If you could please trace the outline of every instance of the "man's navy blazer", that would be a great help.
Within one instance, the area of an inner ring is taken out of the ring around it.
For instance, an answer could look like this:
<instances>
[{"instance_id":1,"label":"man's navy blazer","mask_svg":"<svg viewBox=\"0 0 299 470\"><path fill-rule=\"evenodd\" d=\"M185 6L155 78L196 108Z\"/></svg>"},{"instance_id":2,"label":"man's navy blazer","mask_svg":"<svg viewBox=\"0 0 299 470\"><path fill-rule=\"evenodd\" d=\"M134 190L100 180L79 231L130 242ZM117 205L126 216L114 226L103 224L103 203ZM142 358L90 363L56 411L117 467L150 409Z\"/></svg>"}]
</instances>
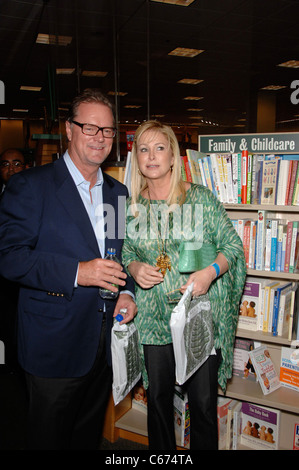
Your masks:
<instances>
[{"instance_id":1,"label":"man's navy blazer","mask_svg":"<svg viewBox=\"0 0 299 470\"><path fill-rule=\"evenodd\" d=\"M75 184L67 168L63 158L51 164L23 171L10 179L1 202L0 211L0 274L9 279L21 283L18 312L18 351L19 361L24 370L34 375L46 377L77 377L85 375L91 368L95 359L101 331L104 304L99 295L98 287L75 287L74 282L79 262L101 257L97 241L89 218ZM124 236L126 187L111 177L104 174L103 193L103 202L109 213L109 224L106 241L106 247L116 247L117 258L121 259L121 250ZM111 364L110 339L115 301L105 301L107 332L107 359ZM134 293L133 279L128 275L126 288Z\"/></svg>"}]
</instances>

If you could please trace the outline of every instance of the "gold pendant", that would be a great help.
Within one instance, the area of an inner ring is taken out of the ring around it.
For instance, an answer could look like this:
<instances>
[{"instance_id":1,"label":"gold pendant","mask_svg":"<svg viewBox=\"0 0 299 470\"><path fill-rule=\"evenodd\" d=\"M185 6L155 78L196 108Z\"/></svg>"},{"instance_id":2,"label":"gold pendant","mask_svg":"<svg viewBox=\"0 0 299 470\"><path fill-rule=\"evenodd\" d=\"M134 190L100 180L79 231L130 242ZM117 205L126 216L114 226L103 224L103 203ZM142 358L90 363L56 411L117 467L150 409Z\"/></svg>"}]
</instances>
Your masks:
<instances>
[{"instance_id":1,"label":"gold pendant","mask_svg":"<svg viewBox=\"0 0 299 470\"><path fill-rule=\"evenodd\" d=\"M168 268L169 271L171 271L171 262L169 257L165 252L161 254L156 258L156 266L159 267L159 272L160 270L164 278L165 275Z\"/></svg>"}]
</instances>

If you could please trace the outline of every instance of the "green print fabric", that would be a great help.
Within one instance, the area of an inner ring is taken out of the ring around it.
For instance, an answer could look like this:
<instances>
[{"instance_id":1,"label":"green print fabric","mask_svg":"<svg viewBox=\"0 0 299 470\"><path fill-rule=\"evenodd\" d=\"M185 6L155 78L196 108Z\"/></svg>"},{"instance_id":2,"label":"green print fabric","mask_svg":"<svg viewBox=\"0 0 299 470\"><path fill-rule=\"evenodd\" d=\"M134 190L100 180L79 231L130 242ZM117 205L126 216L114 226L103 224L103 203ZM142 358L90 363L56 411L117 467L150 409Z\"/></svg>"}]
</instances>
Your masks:
<instances>
[{"instance_id":1,"label":"green print fabric","mask_svg":"<svg viewBox=\"0 0 299 470\"><path fill-rule=\"evenodd\" d=\"M132 261L139 261L155 265L161 243L160 236L164 238L166 232L166 250L171 262L171 271L167 271L163 282L150 289L143 289L136 283L136 301L138 308L138 313L134 321L138 330L141 344L164 345L172 342L169 323L174 304L168 302L167 293L181 287L187 280L190 274L181 274L178 269L179 261L179 246L184 237L190 241L190 235L195 234L191 240L200 248L202 244L215 244L217 252L222 252L228 261L229 271L212 283L208 293L213 314L213 322L215 345L216 349L221 348L222 360L219 370L219 384L225 391L227 379L231 377L232 371L234 336L237 325L240 298L242 294L246 275L246 266L242 242L235 230L223 206L208 188L192 184L187 193L185 202L181 210L181 220L171 212L169 216L169 231L165 232L165 218L162 216L157 229L157 209L166 205L163 201L151 201L153 212L156 216L151 218L149 211L149 200L139 196L138 201L139 216L135 218L131 210L131 197L127 201L127 212L126 216L127 230L122 253L122 262L126 268ZM144 386L147 387L147 377L143 369Z\"/></svg>"}]
</instances>

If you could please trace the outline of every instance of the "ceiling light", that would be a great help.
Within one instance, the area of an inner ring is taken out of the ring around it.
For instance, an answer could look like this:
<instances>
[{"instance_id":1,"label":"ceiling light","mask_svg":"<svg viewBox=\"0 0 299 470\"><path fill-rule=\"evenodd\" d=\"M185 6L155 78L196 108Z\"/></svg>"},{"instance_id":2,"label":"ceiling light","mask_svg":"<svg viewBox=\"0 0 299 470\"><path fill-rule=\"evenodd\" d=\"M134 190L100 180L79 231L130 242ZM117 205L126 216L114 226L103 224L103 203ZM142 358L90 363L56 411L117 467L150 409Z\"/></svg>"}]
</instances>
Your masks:
<instances>
[{"instance_id":1,"label":"ceiling light","mask_svg":"<svg viewBox=\"0 0 299 470\"><path fill-rule=\"evenodd\" d=\"M141 108L141 105L125 105L124 108L131 109L136 109Z\"/></svg>"},{"instance_id":2,"label":"ceiling light","mask_svg":"<svg viewBox=\"0 0 299 470\"><path fill-rule=\"evenodd\" d=\"M83 71L82 74L82 76L97 77L105 77L108 73L109 72L103 71Z\"/></svg>"},{"instance_id":3,"label":"ceiling light","mask_svg":"<svg viewBox=\"0 0 299 470\"><path fill-rule=\"evenodd\" d=\"M203 111L203 108L199 109L200 108L190 108L186 110L188 111L195 112L199 112Z\"/></svg>"},{"instance_id":4,"label":"ceiling light","mask_svg":"<svg viewBox=\"0 0 299 470\"><path fill-rule=\"evenodd\" d=\"M299 60L289 60L289 61L279 64L277 65L281 67L295 68L299 68Z\"/></svg>"},{"instance_id":5,"label":"ceiling light","mask_svg":"<svg viewBox=\"0 0 299 470\"><path fill-rule=\"evenodd\" d=\"M182 79L178 81L178 83L185 84L196 85L202 82L203 82L203 80L197 79L190 79L184 78L186 79Z\"/></svg>"},{"instance_id":6,"label":"ceiling light","mask_svg":"<svg viewBox=\"0 0 299 470\"><path fill-rule=\"evenodd\" d=\"M13 108L13 112L25 112L26 113L30 111L27 109L19 109L15 108L14 110Z\"/></svg>"},{"instance_id":7,"label":"ceiling light","mask_svg":"<svg viewBox=\"0 0 299 470\"><path fill-rule=\"evenodd\" d=\"M161 114L153 114L152 117L155 118L161 118L166 116L162 114Z\"/></svg>"},{"instance_id":8,"label":"ceiling light","mask_svg":"<svg viewBox=\"0 0 299 470\"><path fill-rule=\"evenodd\" d=\"M169 53L167 54L170 55L176 56L187 57L192 58L198 55L203 52L205 51L203 50L194 49L178 47Z\"/></svg>"},{"instance_id":9,"label":"ceiling light","mask_svg":"<svg viewBox=\"0 0 299 470\"><path fill-rule=\"evenodd\" d=\"M192 2L193 4L194 0L150 0L152 1L160 3L172 4L182 6L189 6Z\"/></svg>"},{"instance_id":10,"label":"ceiling light","mask_svg":"<svg viewBox=\"0 0 299 470\"><path fill-rule=\"evenodd\" d=\"M261 90L266 90L275 91L281 89L286 88L286 86L273 85L269 85L269 86L262 87Z\"/></svg>"},{"instance_id":11,"label":"ceiling light","mask_svg":"<svg viewBox=\"0 0 299 470\"><path fill-rule=\"evenodd\" d=\"M40 44L53 45L65 46L69 45L72 41L72 37L70 36L63 36L39 33L36 40L36 43Z\"/></svg>"},{"instance_id":12,"label":"ceiling light","mask_svg":"<svg viewBox=\"0 0 299 470\"><path fill-rule=\"evenodd\" d=\"M110 91L109 90L108 95L114 95L112 96L116 95L120 96L124 96L128 94L127 92L120 92Z\"/></svg>"},{"instance_id":13,"label":"ceiling light","mask_svg":"<svg viewBox=\"0 0 299 470\"><path fill-rule=\"evenodd\" d=\"M75 72L75 68L56 68L56 74L59 75L69 75L74 73Z\"/></svg>"},{"instance_id":14,"label":"ceiling light","mask_svg":"<svg viewBox=\"0 0 299 470\"><path fill-rule=\"evenodd\" d=\"M202 116L189 116L189 119L202 119Z\"/></svg>"},{"instance_id":15,"label":"ceiling light","mask_svg":"<svg viewBox=\"0 0 299 470\"><path fill-rule=\"evenodd\" d=\"M22 86L21 85L20 90L25 91L33 91L38 92L40 91L42 87L30 86Z\"/></svg>"},{"instance_id":16,"label":"ceiling light","mask_svg":"<svg viewBox=\"0 0 299 470\"><path fill-rule=\"evenodd\" d=\"M188 96L182 99L187 100L200 100L204 98L202 97Z\"/></svg>"}]
</instances>

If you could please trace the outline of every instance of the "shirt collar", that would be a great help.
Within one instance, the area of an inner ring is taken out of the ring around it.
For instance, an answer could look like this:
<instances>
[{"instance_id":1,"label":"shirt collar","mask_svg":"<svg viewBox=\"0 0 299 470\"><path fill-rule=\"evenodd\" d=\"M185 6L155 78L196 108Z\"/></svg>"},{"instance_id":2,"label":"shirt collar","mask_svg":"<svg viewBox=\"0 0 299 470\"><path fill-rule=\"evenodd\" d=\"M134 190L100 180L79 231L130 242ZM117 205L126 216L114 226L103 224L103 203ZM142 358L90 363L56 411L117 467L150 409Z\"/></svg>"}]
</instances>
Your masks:
<instances>
[{"instance_id":1,"label":"shirt collar","mask_svg":"<svg viewBox=\"0 0 299 470\"><path fill-rule=\"evenodd\" d=\"M67 150L63 156L63 157L67 167L76 185L77 186L78 186L84 183L89 183L89 182L85 180L85 179L77 167L74 163L69 154ZM95 186L104 184L103 183L103 174L101 168L99 167L97 174L97 182L96 180Z\"/></svg>"}]
</instances>

